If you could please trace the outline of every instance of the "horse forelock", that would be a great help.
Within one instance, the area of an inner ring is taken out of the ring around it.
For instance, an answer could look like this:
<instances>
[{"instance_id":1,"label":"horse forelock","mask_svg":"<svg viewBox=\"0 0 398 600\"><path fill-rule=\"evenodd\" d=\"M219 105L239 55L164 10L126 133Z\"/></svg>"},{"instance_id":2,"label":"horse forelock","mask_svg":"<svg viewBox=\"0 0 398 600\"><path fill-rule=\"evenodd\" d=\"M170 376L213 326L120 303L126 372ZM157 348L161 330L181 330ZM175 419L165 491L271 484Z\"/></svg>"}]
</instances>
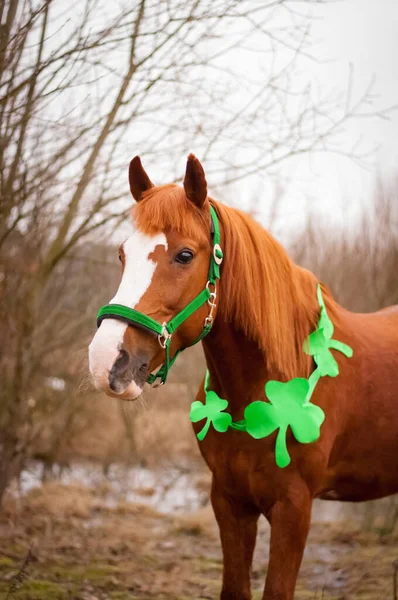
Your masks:
<instances>
[{"instance_id":1,"label":"horse forelock","mask_svg":"<svg viewBox=\"0 0 398 600\"><path fill-rule=\"evenodd\" d=\"M187 198L184 189L174 183L162 186L154 187L145 192L142 200L134 205L132 213L135 226L144 233L153 234L170 230L178 232L183 236L202 242L209 242L210 218L208 211L199 208Z\"/></svg>"}]
</instances>

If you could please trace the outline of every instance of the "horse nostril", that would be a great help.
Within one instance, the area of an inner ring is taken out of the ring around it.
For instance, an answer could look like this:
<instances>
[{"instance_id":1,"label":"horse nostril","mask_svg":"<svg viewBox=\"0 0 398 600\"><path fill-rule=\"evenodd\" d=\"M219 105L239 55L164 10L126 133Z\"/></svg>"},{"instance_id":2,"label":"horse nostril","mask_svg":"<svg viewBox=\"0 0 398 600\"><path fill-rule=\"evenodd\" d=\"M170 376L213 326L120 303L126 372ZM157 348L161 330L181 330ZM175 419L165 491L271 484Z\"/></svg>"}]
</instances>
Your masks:
<instances>
[{"instance_id":1,"label":"horse nostril","mask_svg":"<svg viewBox=\"0 0 398 600\"><path fill-rule=\"evenodd\" d=\"M126 373L129 367L130 361L130 356L126 350L121 350L118 357L114 363L110 372L109 377L109 385L112 390L118 392L119 385L118 380L122 378Z\"/></svg>"},{"instance_id":2,"label":"horse nostril","mask_svg":"<svg viewBox=\"0 0 398 600\"><path fill-rule=\"evenodd\" d=\"M115 362L113 366L112 370L114 369L117 375L125 371L129 364L130 357L127 351L122 349L123 350L120 350L119 356Z\"/></svg>"}]
</instances>

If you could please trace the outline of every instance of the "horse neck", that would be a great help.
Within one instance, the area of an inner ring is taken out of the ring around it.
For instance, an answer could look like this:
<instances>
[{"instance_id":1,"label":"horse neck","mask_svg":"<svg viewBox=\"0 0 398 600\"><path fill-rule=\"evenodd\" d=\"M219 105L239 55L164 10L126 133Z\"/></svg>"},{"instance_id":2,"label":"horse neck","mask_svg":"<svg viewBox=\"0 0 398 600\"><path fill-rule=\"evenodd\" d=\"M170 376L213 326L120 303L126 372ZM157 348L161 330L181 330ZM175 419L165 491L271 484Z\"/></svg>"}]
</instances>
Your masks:
<instances>
[{"instance_id":1,"label":"horse neck","mask_svg":"<svg viewBox=\"0 0 398 600\"><path fill-rule=\"evenodd\" d=\"M248 403L262 397L261 382L271 378L265 366L264 356L257 343L248 339L243 332L235 327L233 323L223 321L220 319L216 319L212 332L203 342L204 351L207 365L210 375L210 383L211 389L217 392L220 397L228 400L234 420L243 419L243 410Z\"/></svg>"},{"instance_id":2,"label":"horse neck","mask_svg":"<svg viewBox=\"0 0 398 600\"><path fill-rule=\"evenodd\" d=\"M209 372L211 389L217 392L220 397L228 400L230 409L234 420L243 419L243 410L251 401L265 399L264 387L266 382L271 379L282 381L287 381L290 377L277 365L267 366L267 360L266 351L260 348L257 341L248 337L239 325L239 319L225 319L223 315L223 306L221 301L211 334L203 340L204 351ZM320 311L316 299L316 290L317 280L311 273L295 266L297 280L303 287L301 298L310 298L316 312ZM309 317L304 325L300 322L300 342L297 352L302 352L302 343L307 335L313 330L314 324ZM294 376L308 376L311 370L312 362L308 356L306 372L296 372ZM292 322L300 312L295 305L292 309ZM308 315L308 309L301 313Z\"/></svg>"}]
</instances>

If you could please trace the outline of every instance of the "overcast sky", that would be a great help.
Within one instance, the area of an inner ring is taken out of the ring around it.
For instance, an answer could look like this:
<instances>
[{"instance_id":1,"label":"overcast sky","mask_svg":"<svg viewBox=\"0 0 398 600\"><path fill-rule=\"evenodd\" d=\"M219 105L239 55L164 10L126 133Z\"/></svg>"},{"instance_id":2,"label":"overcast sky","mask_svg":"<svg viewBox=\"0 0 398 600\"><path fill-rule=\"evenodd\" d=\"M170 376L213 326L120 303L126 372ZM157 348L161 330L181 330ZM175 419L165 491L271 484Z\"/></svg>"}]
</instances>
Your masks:
<instances>
[{"instance_id":1,"label":"overcast sky","mask_svg":"<svg viewBox=\"0 0 398 600\"><path fill-rule=\"evenodd\" d=\"M221 144L213 157L204 157L203 164L207 172L210 191L217 198L231 205L257 210L257 216L265 226L269 225L268 208L271 204L273 188L278 178L284 189L284 196L280 203L279 218L274 231L282 237L303 226L309 210L320 215L332 224L341 225L348 221L354 227L359 214L369 206L378 172L385 177L398 172L398 110L389 114L389 119L371 118L353 119L344 129L338 140L342 152L360 141L359 149L370 154L365 161L366 169L345 156L330 153L306 155L284 162L274 180L268 171L225 187L214 187L218 180L211 174L216 157L224 150L228 154L228 144ZM352 74L351 104L359 99L373 80L373 106L366 107L368 111L384 110L398 103L398 0L336 0L325 4L291 3L292 9L303 14L311 13L312 54L317 60L302 59L299 63L302 88L311 85L324 96L330 89L330 99L337 92L345 93ZM242 72L260 83L267 69L268 54L262 51L262 40L254 37L250 40L254 53L240 47L226 56L224 65L236 74L238 101L248 92L239 82ZM160 156L151 167L154 181L163 183L166 171ZM257 124L253 128L247 127L245 132L249 141L241 151L244 159L250 154L250 134L256 142ZM179 154L176 158L176 177L183 177L186 157ZM202 158L200 139L194 136L189 140L190 150ZM126 153L142 152L132 134ZM283 63L283 47L278 49L278 55ZM287 26L288 20L279 22L282 29ZM232 94L225 99L234 102L236 97ZM235 156L228 156L232 164Z\"/></svg>"},{"instance_id":2,"label":"overcast sky","mask_svg":"<svg viewBox=\"0 0 398 600\"><path fill-rule=\"evenodd\" d=\"M223 155L227 158L223 166L228 176L234 176L236 163L260 165L263 156L267 157L267 142L281 136L271 128L270 136L266 124L276 116L268 113L268 106L261 104L255 120L232 119L225 136L221 135L211 154L205 152L207 138L226 120L251 98L255 98L259 88L268 81L273 56L266 43L267 36L255 35L255 27L245 43L222 55L219 66L228 68L230 75L224 77L221 70L207 71L214 74L203 82L200 70L184 70L184 76L190 76L197 89L196 98L209 87L224 98L216 105L203 94L198 113L182 113L177 103L180 89L177 84L163 102L170 106L170 118L176 120L176 135L182 139L185 148L202 158L211 194L229 204L258 210L258 217L266 227L270 220L266 209L271 203L275 182L280 181L285 194L280 203L279 229L288 231L303 224L308 210L320 213L326 218L339 224L347 220L354 223L358 213L369 205L378 172L385 176L398 171L398 110L390 114L390 119L371 118L353 119L343 129L338 139L338 148L344 152L361 139L360 150L372 152L366 160L367 168L362 168L345 156L329 153L305 155L283 162L273 179L269 170L224 188L222 176L217 178L215 168ZM297 108L297 118L303 108L297 105L305 101L306 89L312 86L310 97L317 106L317 94L332 99L337 91L346 92L352 72L351 104L361 97L373 79L373 106L367 108L367 112L386 109L398 102L398 0L336 0L328 3L288 2L290 8L306 16L310 10L312 27L312 54L317 60L310 60L299 54L297 79L292 87L293 106ZM113 157L122 165L113 184L115 188L126 189L126 204L131 202L127 189L125 166L134 154L142 154L145 164L150 166L150 175L156 183L163 183L183 176L187 156L170 136L164 136L163 147L151 141L162 135L162 123L143 118L126 127L125 143L121 144L122 155ZM72 90L77 109L86 112L95 101L95 91L104 85L102 105L113 102L113 89L109 79L105 77L81 91ZM229 25L218 35L205 37L204 48L197 42L194 49L205 54L222 49L242 26L243 18L235 25ZM289 11L277 8L271 25L284 41L291 35ZM109 59L116 71L115 85L123 72L126 48L119 45ZM277 50L277 60L281 64L292 55L281 42ZM104 2L98 4L114 13L120 10L118 3ZM326 112L335 118L340 106L337 102ZM195 124L197 128L189 126L186 131L179 121L183 118ZM69 29L64 25L53 39L61 35L67 36ZM79 21L79 12L72 8L70 18ZM283 98L278 118L285 121ZM200 125L207 126L206 135L199 134ZM65 103L56 105L63 116ZM297 48L297 40L292 39L292 47ZM153 145L158 153L150 155ZM255 81L250 90L249 79ZM58 21L53 25L58 32ZM282 79L277 82L284 88ZM244 1L239 6L244 10ZM260 7L263 0L257 0Z\"/></svg>"},{"instance_id":3,"label":"overcast sky","mask_svg":"<svg viewBox=\"0 0 398 600\"><path fill-rule=\"evenodd\" d=\"M342 89L348 85L350 63L353 67L354 81L352 96L359 96L374 76L375 80L373 90L377 95L375 105L381 109L398 103L398 0L344 0L334 2L320 8L313 22L313 38L318 41L318 55L324 61L307 66L323 86L333 85ZM371 119L354 120L344 133L346 142L363 138L363 148L380 148L367 161L370 167L367 171L357 166L350 160L334 155L321 155L301 159L287 165L291 181L284 204L286 219L292 224L299 218L306 204L339 222L356 217L359 208L370 201L377 170L385 175L398 172L398 111L394 111L389 120Z\"/></svg>"}]
</instances>

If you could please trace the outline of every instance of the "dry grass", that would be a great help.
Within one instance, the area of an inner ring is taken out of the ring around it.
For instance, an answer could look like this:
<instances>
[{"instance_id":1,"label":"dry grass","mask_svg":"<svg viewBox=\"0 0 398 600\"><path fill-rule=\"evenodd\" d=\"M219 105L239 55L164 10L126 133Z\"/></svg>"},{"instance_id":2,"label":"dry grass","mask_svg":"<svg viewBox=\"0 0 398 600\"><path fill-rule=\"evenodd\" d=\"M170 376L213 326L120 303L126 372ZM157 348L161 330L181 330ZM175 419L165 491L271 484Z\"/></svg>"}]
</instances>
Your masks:
<instances>
[{"instance_id":1,"label":"dry grass","mask_svg":"<svg viewBox=\"0 0 398 600\"><path fill-rule=\"evenodd\" d=\"M77 486L47 485L39 492L29 494L18 513L0 520L0 598L8 589L12 578L18 571L31 545L38 560L29 566L28 576L12 600L65 600L93 598L100 600L129 600L133 598L145 600L185 600L189 598L216 598L220 590L222 563L217 527L210 507L182 517L167 517L141 504L123 504L110 508L99 502L96 496ZM376 535L362 533L348 523L338 525L314 525L311 530L295 596L299 600L374 600L391 597L392 581L392 562L397 556L397 536L387 536L381 539ZM260 599L266 572L268 556L269 528L264 519L260 527L253 568L253 600ZM75 511L69 507L72 502L80 507Z\"/></svg>"},{"instance_id":2,"label":"dry grass","mask_svg":"<svg viewBox=\"0 0 398 600\"><path fill-rule=\"evenodd\" d=\"M167 412L157 410L154 406L143 412L137 418L136 422L137 440L137 451L139 456L145 459L145 463L150 466L158 465L167 462L176 464L186 462L190 459L196 458L199 454L193 432L191 424L188 417L188 410L184 410L170 408Z\"/></svg>"},{"instance_id":3,"label":"dry grass","mask_svg":"<svg viewBox=\"0 0 398 600\"><path fill-rule=\"evenodd\" d=\"M52 482L44 483L41 487L30 490L28 494L20 500L18 507L15 503L13 507L10 501L8 505L8 510L12 510L18 508L18 512L26 510L43 515L63 518L72 517L87 518L96 505L95 499L91 491L85 486L76 484L64 485L56 481Z\"/></svg>"},{"instance_id":4,"label":"dry grass","mask_svg":"<svg viewBox=\"0 0 398 600\"><path fill-rule=\"evenodd\" d=\"M215 523L215 519L213 511L210 505L202 508L195 512L178 517L175 522L177 531L193 535L205 535L209 537L212 537L218 540L218 532Z\"/></svg>"}]
</instances>

